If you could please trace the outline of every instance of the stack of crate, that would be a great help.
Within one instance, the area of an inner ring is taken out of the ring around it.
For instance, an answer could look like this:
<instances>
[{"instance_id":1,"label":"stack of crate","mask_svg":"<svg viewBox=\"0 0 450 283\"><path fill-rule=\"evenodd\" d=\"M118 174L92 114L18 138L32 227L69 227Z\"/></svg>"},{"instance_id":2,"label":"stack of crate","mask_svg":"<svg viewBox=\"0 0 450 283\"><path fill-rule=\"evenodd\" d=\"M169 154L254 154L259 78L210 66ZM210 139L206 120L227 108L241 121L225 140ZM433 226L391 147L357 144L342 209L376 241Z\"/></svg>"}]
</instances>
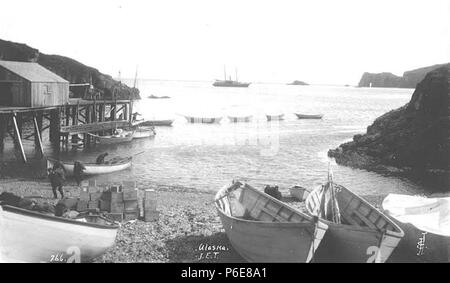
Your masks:
<instances>
[{"instance_id":1,"label":"stack of crate","mask_svg":"<svg viewBox=\"0 0 450 283\"><path fill-rule=\"evenodd\" d=\"M125 221L137 219L139 217L138 198L138 194L135 181L123 181L122 190L123 188L123 192L124 214L124 219Z\"/></svg>"},{"instance_id":2,"label":"stack of crate","mask_svg":"<svg viewBox=\"0 0 450 283\"><path fill-rule=\"evenodd\" d=\"M159 211L157 211L157 203L156 194L155 190L149 189L145 190L144 203L144 219L146 222L157 221L159 218Z\"/></svg>"},{"instance_id":3,"label":"stack of crate","mask_svg":"<svg viewBox=\"0 0 450 283\"><path fill-rule=\"evenodd\" d=\"M77 203L77 211L81 212L94 209L98 209L99 207L99 200L102 194L102 192L101 188L97 187L96 181L95 180L91 180L87 183L83 182L82 186L80 188L80 195L79 199Z\"/></svg>"}]
</instances>

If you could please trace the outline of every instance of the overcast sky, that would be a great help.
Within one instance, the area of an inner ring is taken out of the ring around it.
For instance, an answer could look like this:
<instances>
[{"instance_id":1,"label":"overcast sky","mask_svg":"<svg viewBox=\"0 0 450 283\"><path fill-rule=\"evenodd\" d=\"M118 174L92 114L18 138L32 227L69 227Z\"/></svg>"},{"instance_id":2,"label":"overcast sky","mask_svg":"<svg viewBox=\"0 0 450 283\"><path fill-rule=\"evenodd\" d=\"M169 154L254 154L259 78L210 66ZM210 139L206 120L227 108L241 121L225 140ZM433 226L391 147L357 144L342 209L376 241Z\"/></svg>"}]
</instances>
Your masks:
<instances>
[{"instance_id":1,"label":"overcast sky","mask_svg":"<svg viewBox=\"0 0 450 283\"><path fill-rule=\"evenodd\" d=\"M30 1L15 0L1 2L0 38L28 44L44 53L68 56L114 76L121 70L123 77L133 77L138 64L140 78L163 79L207 80L223 77L223 66L226 65L233 76L235 66L239 71L239 79L246 81L287 82L295 79L322 84L357 84L363 71L376 72L388 71L400 75L407 70L439 63L450 62L450 0L322 0L296 1L232 0L163 0L159 1L139 0L79 0L75 1L49 0Z\"/></svg>"}]
</instances>

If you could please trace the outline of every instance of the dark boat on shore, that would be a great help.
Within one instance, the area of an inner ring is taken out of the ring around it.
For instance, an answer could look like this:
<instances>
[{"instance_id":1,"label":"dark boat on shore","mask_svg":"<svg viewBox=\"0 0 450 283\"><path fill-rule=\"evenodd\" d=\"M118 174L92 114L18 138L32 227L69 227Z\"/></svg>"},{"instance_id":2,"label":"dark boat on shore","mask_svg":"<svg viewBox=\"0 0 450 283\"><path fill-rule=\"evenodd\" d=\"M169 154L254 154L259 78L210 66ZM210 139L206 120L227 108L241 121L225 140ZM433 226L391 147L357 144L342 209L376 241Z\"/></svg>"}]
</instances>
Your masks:
<instances>
[{"instance_id":1,"label":"dark boat on shore","mask_svg":"<svg viewBox=\"0 0 450 283\"><path fill-rule=\"evenodd\" d=\"M310 262L314 257L314 253L318 248L328 227L314 217L293 208L269 195L246 184L235 182L229 187L225 187L218 191L215 197L215 205L227 236L235 250L246 260L250 262Z\"/></svg>"},{"instance_id":2,"label":"dark boat on shore","mask_svg":"<svg viewBox=\"0 0 450 283\"><path fill-rule=\"evenodd\" d=\"M340 262L383 263L388 259L403 237L404 233L400 227L386 215L352 192L344 187L333 183L330 176L328 182L324 185L313 190L308 196L305 203L308 212L312 215L318 216L322 222L328 225L328 229L319 248L315 254L315 261L320 262Z\"/></svg>"}]
</instances>

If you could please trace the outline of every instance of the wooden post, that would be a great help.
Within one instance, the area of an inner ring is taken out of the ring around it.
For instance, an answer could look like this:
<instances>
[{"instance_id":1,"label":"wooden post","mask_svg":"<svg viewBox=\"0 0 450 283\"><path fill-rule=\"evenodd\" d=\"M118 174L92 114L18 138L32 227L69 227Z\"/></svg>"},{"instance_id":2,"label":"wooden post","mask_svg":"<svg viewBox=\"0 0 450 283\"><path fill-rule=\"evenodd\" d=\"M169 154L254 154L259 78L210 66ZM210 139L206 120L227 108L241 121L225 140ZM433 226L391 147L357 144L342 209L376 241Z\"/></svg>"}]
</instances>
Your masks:
<instances>
[{"instance_id":1,"label":"wooden post","mask_svg":"<svg viewBox=\"0 0 450 283\"><path fill-rule=\"evenodd\" d=\"M124 120L128 120L129 116L128 115L128 103L125 103L123 109L123 118Z\"/></svg>"},{"instance_id":2,"label":"wooden post","mask_svg":"<svg viewBox=\"0 0 450 283\"><path fill-rule=\"evenodd\" d=\"M72 106L72 125L78 125L78 103L76 106ZM74 143L78 141L78 135L72 135L72 143Z\"/></svg>"},{"instance_id":3,"label":"wooden post","mask_svg":"<svg viewBox=\"0 0 450 283\"><path fill-rule=\"evenodd\" d=\"M58 108L56 109L50 110L50 141L53 143L59 143L60 139L60 109Z\"/></svg>"},{"instance_id":4,"label":"wooden post","mask_svg":"<svg viewBox=\"0 0 450 283\"><path fill-rule=\"evenodd\" d=\"M85 124L87 124L91 123L91 108L90 110L91 105L87 105L85 109ZM90 146L91 138L91 136L87 134L85 134L85 144L86 146Z\"/></svg>"},{"instance_id":5,"label":"wooden post","mask_svg":"<svg viewBox=\"0 0 450 283\"><path fill-rule=\"evenodd\" d=\"M35 132L35 145L36 145L38 150L37 153L39 153L41 158L44 156L44 152L42 142L41 136L42 122L42 115L40 115L40 119L39 118L39 113L38 115L34 115L33 119ZM40 122L40 124L39 125L39 120Z\"/></svg>"},{"instance_id":6,"label":"wooden post","mask_svg":"<svg viewBox=\"0 0 450 283\"><path fill-rule=\"evenodd\" d=\"M17 120L17 115L15 112L12 117L13 124L14 130L14 138L16 146L17 149L20 150L20 154L23 162L27 164L27 160L23 146L21 135L18 125Z\"/></svg>"},{"instance_id":7,"label":"wooden post","mask_svg":"<svg viewBox=\"0 0 450 283\"><path fill-rule=\"evenodd\" d=\"M0 153L3 152L4 146L4 139L6 135L8 123L7 115L3 114L0 114Z\"/></svg>"},{"instance_id":8,"label":"wooden post","mask_svg":"<svg viewBox=\"0 0 450 283\"><path fill-rule=\"evenodd\" d=\"M16 117L15 117L18 128L20 135L21 139L22 138L23 122L23 114L21 113L15 113Z\"/></svg>"}]
</instances>

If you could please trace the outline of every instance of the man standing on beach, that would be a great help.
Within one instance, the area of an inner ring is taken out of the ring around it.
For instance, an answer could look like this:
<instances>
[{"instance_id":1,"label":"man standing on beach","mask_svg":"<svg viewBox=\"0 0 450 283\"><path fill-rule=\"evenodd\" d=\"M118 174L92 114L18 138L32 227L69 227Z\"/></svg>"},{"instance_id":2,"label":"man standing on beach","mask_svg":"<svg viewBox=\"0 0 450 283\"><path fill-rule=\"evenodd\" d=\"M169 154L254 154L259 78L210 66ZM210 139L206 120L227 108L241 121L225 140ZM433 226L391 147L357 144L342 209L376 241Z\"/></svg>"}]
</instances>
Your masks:
<instances>
[{"instance_id":1,"label":"man standing on beach","mask_svg":"<svg viewBox=\"0 0 450 283\"><path fill-rule=\"evenodd\" d=\"M85 169L86 169L84 165L80 162L79 161L75 161L74 166L74 177L76 181L78 186L80 186L82 180L82 176Z\"/></svg>"},{"instance_id":2,"label":"man standing on beach","mask_svg":"<svg viewBox=\"0 0 450 283\"><path fill-rule=\"evenodd\" d=\"M65 177L63 171L59 171L49 168L48 171L48 175L51 183L53 194L55 199L57 199L57 190L59 191L61 195L61 199L64 198L63 185L64 185Z\"/></svg>"}]
</instances>

